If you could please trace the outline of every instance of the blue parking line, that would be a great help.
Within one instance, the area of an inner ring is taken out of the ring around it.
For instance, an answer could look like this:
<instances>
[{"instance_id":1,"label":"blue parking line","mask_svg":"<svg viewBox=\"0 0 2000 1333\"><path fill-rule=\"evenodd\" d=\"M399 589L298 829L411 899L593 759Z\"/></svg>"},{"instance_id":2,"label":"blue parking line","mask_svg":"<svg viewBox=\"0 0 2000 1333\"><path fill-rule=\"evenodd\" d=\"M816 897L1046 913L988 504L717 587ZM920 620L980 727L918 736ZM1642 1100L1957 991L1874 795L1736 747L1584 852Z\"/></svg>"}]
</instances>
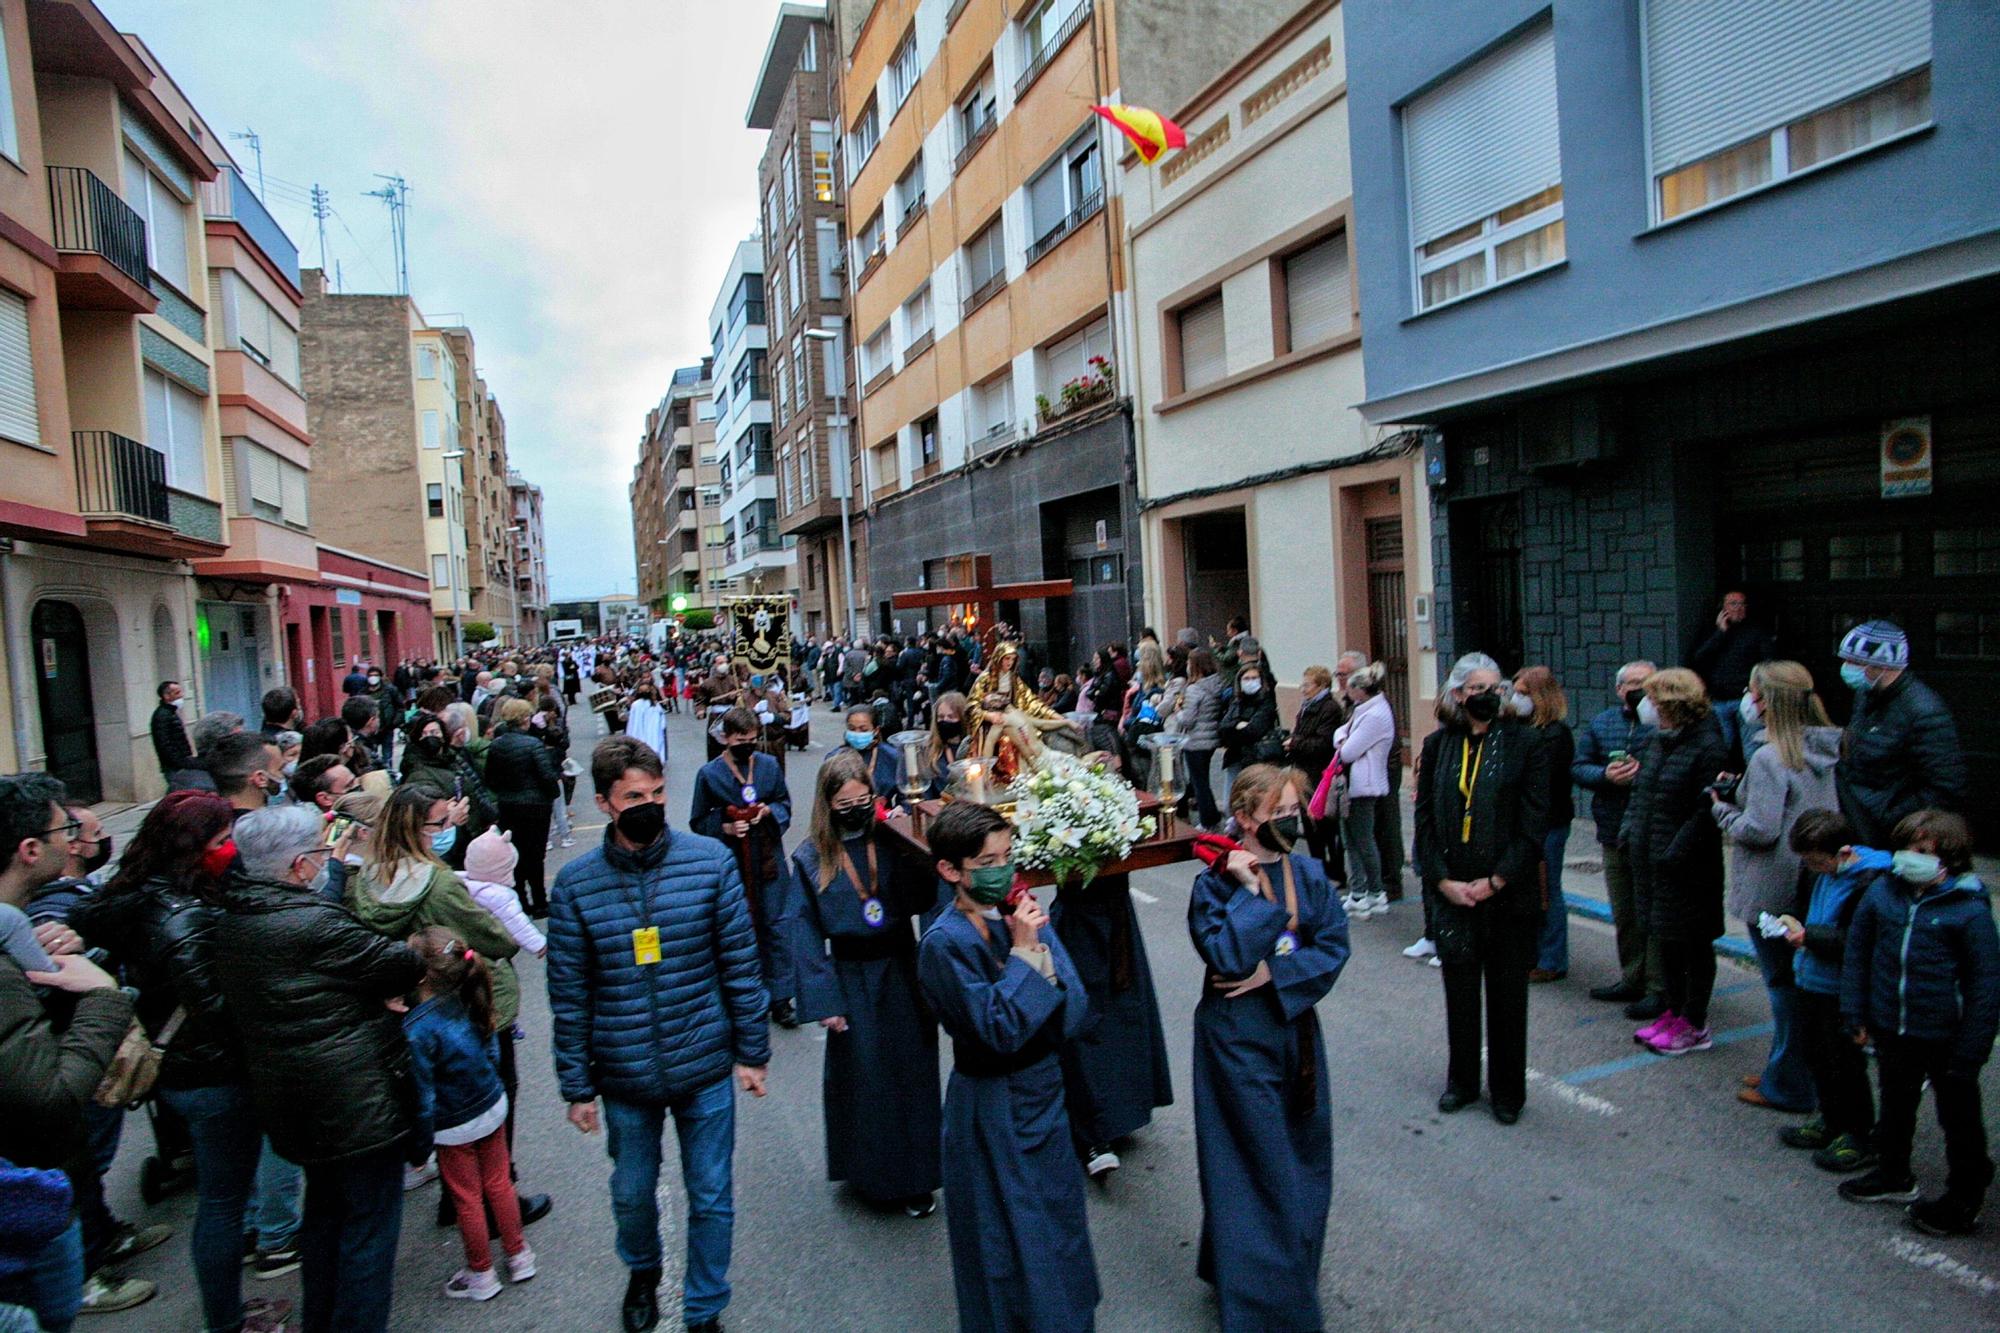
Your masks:
<instances>
[{"instance_id":1,"label":"blue parking line","mask_svg":"<svg viewBox=\"0 0 2000 1333\"><path fill-rule=\"evenodd\" d=\"M1574 1086L1579 1086L1637 1068L1668 1063L1668 1058L1645 1051L1632 1056L1585 1068L1560 1077L1559 1081ZM1766 1023L1715 1033L1711 1040L1717 1046L1770 1035L1774 1029L1772 1023Z\"/></svg>"},{"instance_id":2,"label":"blue parking line","mask_svg":"<svg viewBox=\"0 0 2000 1333\"><path fill-rule=\"evenodd\" d=\"M1578 897L1565 897L1565 903L1570 914L1584 917L1607 924L1612 924L1612 916L1608 904L1593 899ZM1731 935L1726 935L1715 941L1715 952L1745 961L1756 962L1756 955L1748 940Z\"/></svg>"}]
</instances>

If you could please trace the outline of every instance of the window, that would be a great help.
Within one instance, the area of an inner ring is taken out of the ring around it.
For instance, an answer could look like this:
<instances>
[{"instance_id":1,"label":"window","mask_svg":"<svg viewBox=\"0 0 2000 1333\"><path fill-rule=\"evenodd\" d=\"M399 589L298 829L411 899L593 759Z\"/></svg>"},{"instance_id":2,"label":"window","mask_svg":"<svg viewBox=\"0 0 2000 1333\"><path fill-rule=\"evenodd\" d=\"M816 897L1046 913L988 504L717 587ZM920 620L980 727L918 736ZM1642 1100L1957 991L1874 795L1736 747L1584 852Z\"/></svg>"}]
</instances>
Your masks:
<instances>
[{"instance_id":1,"label":"window","mask_svg":"<svg viewBox=\"0 0 2000 1333\"><path fill-rule=\"evenodd\" d=\"M426 448L441 448L441 420L439 412L433 409L425 409L421 414L422 436L422 445Z\"/></svg>"},{"instance_id":2,"label":"window","mask_svg":"<svg viewBox=\"0 0 2000 1333\"><path fill-rule=\"evenodd\" d=\"M879 210L862 226L856 237L856 268L864 268L878 255L885 252L883 213Z\"/></svg>"},{"instance_id":3,"label":"window","mask_svg":"<svg viewBox=\"0 0 2000 1333\"><path fill-rule=\"evenodd\" d=\"M974 88L958 105L957 114L960 150L956 166L960 167L993 129L997 120L997 102L990 72Z\"/></svg>"},{"instance_id":4,"label":"window","mask_svg":"<svg viewBox=\"0 0 2000 1333\"><path fill-rule=\"evenodd\" d=\"M787 269L791 298L790 314L796 314L804 303L804 287L802 273L802 252L800 239L795 237L789 244L787 250Z\"/></svg>"},{"instance_id":5,"label":"window","mask_svg":"<svg viewBox=\"0 0 2000 1333\"><path fill-rule=\"evenodd\" d=\"M809 379L809 363L806 358L803 331L793 337L792 358L793 378L796 388L796 406L803 411L808 405L810 396Z\"/></svg>"},{"instance_id":6,"label":"window","mask_svg":"<svg viewBox=\"0 0 2000 1333\"><path fill-rule=\"evenodd\" d=\"M879 128L877 107L874 97L870 98L849 133L850 180L861 170L879 142Z\"/></svg>"},{"instance_id":7,"label":"window","mask_svg":"<svg viewBox=\"0 0 2000 1333\"><path fill-rule=\"evenodd\" d=\"M41 444L34 369L31 352L28 302L11 292L0 290L0 437L28 444Z\"/></svg>"},{"instance_id":8,"label":"window","mask_svg":"<svg viewBox=\"0 0 2000 1333\"><path fill-rule=\"evenodd\" d=\"M207 495L206 455L204 441L204 400L150 365L144 370L146 445L165 456L168 483L175 488L196 495Z\"/></svg>"},{"instance_id":9,"label":"window","mask_svg":"<svg viewBox=\"0 0 2000 1333\"><path fill-rule=\"evenodd\" d=\"M967 271L968 309L973 307L1005 282L1006 260L1002 219L996 216L993 222L971 240L965 248Z\"/></svg>"},{"instance_id":10,"label":"window","mask_svg":"<svg viewBox=\"0 0 2000 1333\"><path fill-rule=\"evenodd\" d=\"M1063 38L1065 25L1086 4L1088 0L1043 0L1022 24L1023 45L1022 64L1023 70L1022 87L1057 53L1057 44Z\"/></svg>"},{"instance_id":11,"label":"window","mask_svg":"<svg viewBox=\"0 0 2000 1333\"><path fill-rule=\"evenodd\" d=\"M438 372L438 357L434 348L427 346L419 346L417 350L417 372L420 379L436 379Z\"/></svg>"},{"instance_id":12,"label":"window","mask_svg":"<svg viewBox=\"0 0 2000 1333\"><path fill-rule=\"evenodd\" d=\"M784 207L783 216L785 223L789 224L796 214L797 207L798 185L796 151L794 146L788 145L785 150L782 163L782 194Z\"/></svg>"},{"instance_id":13,"label":"window","mask_svg":"<svg viewBox=\"0 0 2000 1333\"><path fill-rule=\"evenodd\" d=\"M805 36L805 41L801 50L798 68L804 72L815 72L817 68L816 29L808 27Z\"/></svg>"},{"instance_id":14,"label":"window","mask_svg":"<svg viewBox=\"0 0 2000 1333\"><path fill-rule=\"evenodd\" d=\"M921 149L896 182L895 195L896 206L900 211L901 224L906 225L923 209L925 202L925 190Z\"/></svg>"},{"instance_id":15,"label":"window","mask_svg":"<svg viewBox=\"0 0 2000 1333\"><path fill-rule=\"evenodd\" d=\"M832 160L834 147L832 128L829 123L814 121L811 127L812 192L815 199L823 203L832 203L834 198L834 173Z\"/></svg>"},{"instance_id":16,"label":"window","mask_svg":"<svg viewBox=\"0 0 2000 1333\"><path fill-rule=\"evenodd\" d=\"M833 266L841 253L841 241L836 227L830 220L820 219L815 222L816 256L820 295L823 300L838 300L842 294L840 276Z\"/></svg>"},{"instance_id":17,"label":"window","mask_svg":"<svg viewBox=\"0 0 2000 1333\"><path fill-rule=\"evenodd\" d=\"M890 368L892 353L891 346L890 327L886 322L866 341L861 350L860 372L864 384L872 382L876 376Z\"/></svg>"},{"instance_id":18,"label":"window","mask_svg":"<svg viewBox=\"0 0 2000 1333\"><path fill-rule=\"evenodd\" d=\"M763 203L763 228L765 236L775 238L779 233L779 216L777 206L777 188L775 182L772 187L765 192Z\"/></svg>"},{"instance_id":19,"label":"window","mask_svg":"<svg viewBox=\"0 0 2000 1333\"><path fill-rule=\"evenodd\" d=\"M1939 577L2000 574L2000 525L1968 528L1938 529L1933 536L1933 573Z\"/></svg>"},{"instance_id":20,"label":"window","mask_svg":"<svg viewBox=\"0 0 2000 1333\"><path fill-rule=\"evenodd\" d=\"M0 87L9 90L6 96L0 96L0 151L18 164L21 155L18 140L18 128L12 90L10 67L10 56L6 46L4 31L0 33Z\"/></svg>"},{"instance_id":21,"label":"window","mask_svg":"<svg viewBox=\"0 0 2000 1333\"><path fill-rule=\"evenodd\" d=\"M803 505L811 503L814 499L816 482L815 473L816 469L815 450L809 445L800 452L798 459L798 504Z\"/></svg>"},{"instance_id":22,"label":"window","mask_svg":"<svg viewBox=\"0 0 2000 1333\"><path fill-rule=\"evenodd\" d=\"M345 636L345 628L347 613L344 607L337 605L332 607L329 618L330 630L331 665L335 667L345 666L347 660Z\"/></svg>"},{"instance_id":23,"label":"window","mask_svg":"<svg viewBox=\"0 0 2000 1333\"><path fill-rule=\"evenodd\" d=\"M1281 352L1308 347L1349 330L1353 321L1346 233L1341 231L1289 255L1283 261L1287 338Z\"/></svg>"},{"instance_id":24,"label":"window","mask_svg":"<svg viewBox=\"0 0 2000 1333\"><path fill-rule=\"evenodd\" d=\"M221 307L215 314L222 322L226 345L232 344L294 388L299 387L299 347L297 330L252 287L234 272L220 273Z\"/></svg>"},{"instance_id":25,"label":"window","mask_svg":"<svg viewBox=\"0 0 2000 1333\"><path fill-rule=\"evenodd\" d=\"M772 399L774 424L782 425L786 417L786 409L790 401L790 377L789 364L781 355L776 362L776 391Z\"/></svg>"},{"instance_id":26,"label":"window","mask_svg":"<svg viewBox=\"0 0 2000 1333\"><path fill-rule=\"evenodd\" d=\"M771 277L772 298L773 306L778 317L782 321L786 312L785 301L784 278L783 272L778 272Z\"/></svg>"},{"instance_id":27,"label":"window","mask_svg":"<svg viewBox=\"0 0 2000 1333\"><path fill-rule=\"evenodd\" d=\"M868 459L870 476L870 491L879 491L896 485L900 479L900 468L896 440L892 438L870 450Z\"/></svg>"},{"instance_id":28,"label":"window","mask_svg":"<svg viewBox=\"0 0 2000 1333\"><path fill-rule=\"evenodd\" d=\"M1226 349L1224 308L1222 294L1218 292L1183 309L1177 316L1181 354L1181 388L1183 392L1199 389L1220 380L1226 373ZM1051 379L1058 386L1072 377Z\"/></svg>"},{"instance_id":29,"label":"window","mask_svg":"<svg viewBox=\"0 0 2000 1333\"><path fill-rule=\"evenodd\" d=\"M1004 372L972 388L970 404L969 434L976 440L1006 434L1013 425L1011 374Z\"/></svg>"},{"instance_id":30,"label":"window","mask_svg":"<svg viewBox=\"0 0 2000 1333\"><path fill-rule=\"evenodd\" d=\"M1931 0L1648 0L1643 17L1654 217L1666 221L1862 150L1930 122Z\"/></svg>"},{"instance_id":31,"label":"window","mask_svg":"<svg viewBox=\"0 0 2000 1333\"><path fill-rule=\"evenodd\" d=\"M372 612L363 609L356 612L356 652L358 660L364 660L371 656L370 623Z\"/></svg>"},{"instance_id":32,"label":"window","mask_svg":"<svg viewBox=\"0 0 2000 1333\"><path fill-rule=\"evenodd\" d=\"M167 182L153 173L139 153L127 147L123 154L123 180L125 200L145 222L150 268L184 294L190 289L188 243L187 203L178 196Z\"/></svg>"},{"instance_id":33,"label":"window","mask_svg":"<svg viewBox=\"0 0 2000 1333\"><path fill-rule=\"evenodd\" d=\"M890 60L888 71L892 116L906 101L916 85L920 73L918 52L914 29L904 39Z\"/></svg>"},{"instance_id":34,"label":"window","mask_svg":"<svg viewBox=\"0 0 2000 1333\"><path fill-rule=\"evenodd\" d=\"M1064 384L1093 373L1092 358L1108 358L1110 354L1109 328L1106 320L1100 319L1083 330L1048 346L1041 355L1048 396L1053 398Z\"/></svg>"},{"instance_id":35,"label":"window","mask_svg":"<svg viewBox=\"0 0 2000 1333\"><path fill-rule=\"evenodd\" d=\"M451 587L451 564L450 557L441 554L432 556L432 581L434 589L447 590Z\"/></svg>"},{"instance_id":36,"label":"window","mask_svg":"<svg viewBox=\"0 0 2000 1333\"><path fill-rule=\"evenodd\" d=\"M444 518L444 509L443 488L441 484L431 483L426 486L428 513L430 518Z\"/></svg>"},{"instance_id":37,"label":"window","mask_svg":"<svg viewBox=\"0 0 2000 1333\"><path fill-rule=\"evenodd\" d=\"M1028 191L1029 234L1033 239L1028 256L1031 263L1049 250L1102 203L1101 157L1094 126L1067 146L1053 163L1029 183Z\"/></svg>"},{"instance_id":38,"label":"window","mask_svg":"<svg viewBox=\"0 0 2000 1333\"><path fill-rule=\"evenodd\" d=\"M1835 535L1829 538L1828 577L1832 579L1856 579L1901 578L1903 573L1902 533L1898 532Z\"/></svg>"},{"instance_id":39,"label":"window","mask_svg":"<svg viewBox=\"0 0 2000 1333\"><path fill-rule=\"evenodd\" d=\"M905 302L902 308L904 323L904 342L905 348L932 334L933 329L933 316L930 287L927 283Z\"/></svg>"},{"instance_id":40,"label":"window","mask_svg":"<svg viewBox=\"0 0 2000 1333\"><path fill-rule=\"evenodd\" d=\"M1403 110L1412 242L1416 252L1417 309L1426 309L1560 262L1565 256L1553 35L1545 24L1410 102Z\"/></svg>"},{"instance_id":41,"label":"window","mask_svg":"<svg viewBox=\"0 0 2000 1333\"><path fill-rule=\"evenodd\" d=\"M938 418L934 413L915 424L914 433L917 442L918 462L919 467L928 467L937 464L939 455L938 440Z\"/></svg>"}]
</instances>

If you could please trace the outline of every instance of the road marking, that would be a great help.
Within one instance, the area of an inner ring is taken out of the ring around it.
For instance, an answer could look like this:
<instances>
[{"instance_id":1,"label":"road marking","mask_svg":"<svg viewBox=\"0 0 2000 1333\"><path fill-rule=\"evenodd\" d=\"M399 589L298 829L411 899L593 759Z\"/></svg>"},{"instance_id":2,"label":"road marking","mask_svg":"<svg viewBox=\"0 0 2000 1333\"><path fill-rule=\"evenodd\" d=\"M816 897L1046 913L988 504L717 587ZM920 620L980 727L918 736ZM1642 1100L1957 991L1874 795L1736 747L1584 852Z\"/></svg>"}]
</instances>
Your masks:
<instances>
[{"instance_id":1,"label":"road marking","mask_svg":"<svg viewBox=\"0 0 2000 1333\"><path fill-rule=\"evenodd\" d=\"M1577 1086L1643 1067L1667 1064L1670 1058L1643 1051L1636 1055L1585 1068L1560 1077L1562 1083ZM1713 1034L1712 1043L1718 1046L1771 1035L1774 1026L1769 1022Z\"/></svg>"},{"instance_id":2,"label":"road marking","mask_svg":"<svg viewBox=\"0 0 2000 1333\"><path fill-rule=\"evenodd\" d=\"M1884 1246L1889 1252L1918 1268L1928 1270L1984 1297L1990 1298L2000 1294L2000 1279L1987 1276L1942 1252L1930 1249L1914 1238L1903 1235L1893 1235L1885 1238Z\"/></svg>"},{"instance_id":3,"label":"road marking","mask_svg":"<svg viewBox=\"0 0 2000 1333\"><path fill-rule=\"evenodd\" d=\"M1526 1073L1527 1081L1547 1091L1558 1100L1600 1116L1609 1117L1618 1114L1618 1108L1609 1101L1578 1089L1533 1068L1527 1068Z\"/></svg>"},{"instance_id":4,"label":"road marking","mask_svg":"<svg viewBox=\"0 0 2000 1333\"><path fill-rule=\"evenodd\" d=\"M1135 887L1129 887L1130 894L1141 902L1149 905L1159 903L1159 898Z\"/></svg>"}]
</instances>

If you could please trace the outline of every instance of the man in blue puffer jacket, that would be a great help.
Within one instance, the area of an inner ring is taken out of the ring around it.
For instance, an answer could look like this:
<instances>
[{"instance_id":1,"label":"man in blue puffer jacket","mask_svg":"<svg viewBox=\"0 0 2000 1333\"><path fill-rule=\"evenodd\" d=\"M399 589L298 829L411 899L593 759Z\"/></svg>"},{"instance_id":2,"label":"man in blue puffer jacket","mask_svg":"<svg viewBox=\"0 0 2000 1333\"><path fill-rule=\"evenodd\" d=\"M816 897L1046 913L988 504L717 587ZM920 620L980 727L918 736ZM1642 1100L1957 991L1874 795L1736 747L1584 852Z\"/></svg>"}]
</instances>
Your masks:
<instances>
[{"instance_id":1,"label":"man in blue puffer jacket","mask_svg":"<svg viewBox=\"0 0 2000 1333\"><path fill-rule=\"evenodd\" d=\"M547 966L557 1077L572 1123L585 1133L597 1132L599 1096L614 1168L611 1185L619 1257L632 1270L623 1306L624 1328L633 1333L655 1328L662 1255L656 1200L664 1116L674 1118L688 1194L687 1252L683 1307L688 1330L715 1330L731 1293L727 1278L732 1236L733 1073L741 1088L761 1098L770 1051L764 991L753 925L735 859L722 842L666 827L663 765L646 743L619 734L597 745L590 764L597 805L611 820L602 846L564 866L550 893Z\"/></svg>"}]
</instances>

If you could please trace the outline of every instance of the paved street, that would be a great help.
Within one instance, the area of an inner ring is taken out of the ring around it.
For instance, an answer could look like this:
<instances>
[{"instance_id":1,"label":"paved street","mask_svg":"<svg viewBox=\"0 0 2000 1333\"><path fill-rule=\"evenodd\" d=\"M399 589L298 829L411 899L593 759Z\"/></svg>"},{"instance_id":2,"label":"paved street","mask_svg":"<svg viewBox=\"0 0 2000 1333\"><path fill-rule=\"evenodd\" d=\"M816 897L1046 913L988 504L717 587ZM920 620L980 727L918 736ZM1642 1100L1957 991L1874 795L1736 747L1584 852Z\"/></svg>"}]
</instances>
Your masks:
<instances>
[{"instance_id":1,"label":"paved street","mask_svg":"<svg viewBox=\"0 0 2000 1333\"><path fill-rule=\"evenodd\" d=\"M1519 1125L1503 1129L1480 1107L1446 1119L1433 1110L1445 1063L1439 975L1398 955L1421 928L1414 902L1356 926L1354 960L1322 1009L1334 1079L1336 1185L1322 1287L1330 1326L1359 1329L1544 1328L1972 1329L2000 1322L2000 1227L1973 1241L1929 1241L1905 1229L1900 1209L1845 1204L1827 1177L1774 1139L1789 1119L1736 1103L1737 1078L1761 1061L1767 1007L1756 975L1726 962L1717 988L1715 1052L1673 1062L1638 1053L1613 1007L1591 1003L1583 991L1610 975L1610 932L1581 918L1573 923L1571 979L1533 992L1530 1101ZM735 1296L725 1321L736 1331L949 1329L952 1301L943 1215L920 1221L877 1213L824 1183L819 1102L821 1036L816 1028L776 1033L770 1098L739 1103ZM524 1186L555 1194L555 1213L530 1231L542 1276L484 1306L446 1302L439 1288L462 1261L456 1232L433 1227L436 1185L410 1196L398 1273L397 1329L615 1330L624 1274L612 1254L604 1143L571 1130L553 1091L540 963L523 959L526 1028L518 1158ZM1129 1147L1109 1186L1092 1189L1092 1230L1105 1296L1098 1327L1113 1332L1214 1327L1213 1306L1192 1268L1199 1216L1187 1058L1199 971L1184 928L1188 867L1135 876L1134 889L1166 1019L1178 1101ZM135 1117L109 1187L121 1215L172 1220L179 1233L132 1268L163 1287L151 1305L84 1323L103 1333L200 1327L185 1251L191 1192L146 1213L136 1179L151 1138ZM693 721L671 717L670 813L680 823L702 747ZM814 717L815 749L790 760L793 793L802 794L838 723L822 706ZM1940 1138L1927 1120L1917 1139L1917 1173L1934 1190L1943 1178ZM679 1263L677 1170L663 1179L672 1293ZM584 782L577 801L580 849L602 833ZM597 737L595 720L576 710L579 760ZM296 1296L296 1277L245 1286Z\"/></svg>"}]
</instances>

